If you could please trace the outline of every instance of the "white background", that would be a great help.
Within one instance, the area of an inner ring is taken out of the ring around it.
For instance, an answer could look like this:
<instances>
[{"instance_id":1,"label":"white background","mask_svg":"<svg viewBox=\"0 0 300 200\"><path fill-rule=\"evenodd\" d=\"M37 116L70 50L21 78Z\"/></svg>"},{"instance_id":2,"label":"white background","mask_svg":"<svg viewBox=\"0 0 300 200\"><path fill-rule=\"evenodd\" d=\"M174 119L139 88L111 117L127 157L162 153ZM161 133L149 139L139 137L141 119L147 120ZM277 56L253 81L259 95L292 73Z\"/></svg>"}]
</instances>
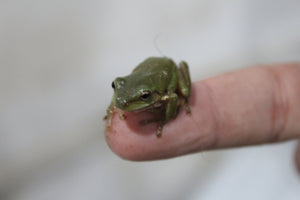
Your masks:
<instances>
[{"instance_id":1,"label":"white background","mask_svg":"<svg viewBox=\"0 0 300 200\"><path fill-rule=\"evenodd\" d=\"M201 153L163 161L145 162L131 162L122 160L111 152L104 140L104 123L102 119L112 96L111 81L117 76L127 75L139 62L150 56L163 56L160 52L176 61L186 60L190 66L191 76L194 81L235 69L256 65L296 61L300 61L300 0L294 0L226 0L194 0L178 1L157 0L149 1L137 0L127 1L117 0L81 1L55 0L49 1L21 0L17 1L1 0L0 7L0 199L32 200L63 199L111 199L143 199L147 200L174 199L250 199L300 199L300 179L293 164L293 154L295 142Z\"/></svg>"}]
</instances>

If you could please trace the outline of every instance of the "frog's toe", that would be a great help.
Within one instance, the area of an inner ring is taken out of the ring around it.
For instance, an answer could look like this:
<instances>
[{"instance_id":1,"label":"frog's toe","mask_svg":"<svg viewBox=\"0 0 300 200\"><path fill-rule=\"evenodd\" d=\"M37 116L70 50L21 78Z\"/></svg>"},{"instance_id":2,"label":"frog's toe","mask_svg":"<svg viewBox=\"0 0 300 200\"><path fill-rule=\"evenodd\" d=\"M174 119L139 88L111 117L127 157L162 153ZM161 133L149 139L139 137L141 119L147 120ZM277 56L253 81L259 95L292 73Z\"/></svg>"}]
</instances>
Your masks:
<instances>
[{"instance_id":1,"label":"frog's toe","mask_svg":"<svg viewBox=\"0 0 300 200\"><path fill-rule=\"evenodd\" d=\"M119 116L121 120L124 120L128 117L126 115L122 114L119 115Z\"/></svg>"},{"instance_id":2,"label":"frog's toe","mask_svg":"<svg viewBox=\"0 0 300 200\"><path fill-rule=\"evenodd\" d=\"M189 105L187 105L189 104L185 105L186 114L191 115L191 110Z\"/></svg>"},{"instance_id":3,"label":"frog's toe","mask_svg":"<svg viewBox=\"0 0 300 200\"><path fill-rule=\"evenodd\" d=\"M163 125L160 125L157 130L156 134L157 138L161 137L162 133L162 131Z\"/></svg>"},{"instance_id":4,"label":"frog's toe","mask_svg":"<svg viewBox=\"0 0 300 200\"><path fill-rule=\"evenodd\" d=\"M187 99L184 100L182 105L183 105L186 111L186 114L190 115L191 113L190 105L189 104Z\"/></svg>"}]
</instances>

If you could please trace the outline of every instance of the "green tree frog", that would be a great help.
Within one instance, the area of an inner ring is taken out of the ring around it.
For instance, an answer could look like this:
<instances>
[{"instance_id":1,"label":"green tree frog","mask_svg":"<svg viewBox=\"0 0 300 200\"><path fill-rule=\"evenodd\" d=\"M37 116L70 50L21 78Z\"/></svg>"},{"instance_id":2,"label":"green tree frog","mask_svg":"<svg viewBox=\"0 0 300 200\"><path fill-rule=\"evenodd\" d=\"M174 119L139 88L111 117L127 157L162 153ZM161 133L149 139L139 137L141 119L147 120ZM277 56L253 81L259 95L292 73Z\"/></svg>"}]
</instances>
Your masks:
<instances>
[{"instance_id":1,"label":"green tree frog","mask_svg":"<svg viewBox=\"0 0 300 200\"><path fill-rule=\"evenodd\" d=\"M112 83L112 88L114 89L114 93L111 104L107 109L107 114L104 119L107 119L107 128L110 128L112 115L117 107L117 109L121 119L125 119L127 117L120 110L125 112L142 111L151 111L159 112L158 118L143 120L139 123L144 124L154 122L159 122L158 128L156 133L157 137L160 137L162 132L163 126L172 119L176 117L180 107L184 105L186 110L187 114L191 113L188 101L191 91L191 83L188 66L185 61L181 61L178 68L171 58L163 57L149 57L137 66L128 76L116 78Z\"/></svg>"}]
</instances>

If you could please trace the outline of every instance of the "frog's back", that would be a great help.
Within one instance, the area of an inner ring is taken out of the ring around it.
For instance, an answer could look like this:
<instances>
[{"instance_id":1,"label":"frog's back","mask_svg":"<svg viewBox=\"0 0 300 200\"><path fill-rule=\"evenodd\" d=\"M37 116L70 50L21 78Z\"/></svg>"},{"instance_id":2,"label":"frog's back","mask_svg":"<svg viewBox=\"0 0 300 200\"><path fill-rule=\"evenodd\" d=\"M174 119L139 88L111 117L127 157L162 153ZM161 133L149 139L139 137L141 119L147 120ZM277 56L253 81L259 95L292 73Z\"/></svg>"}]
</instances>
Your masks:
<instances>
[{"instance_id":1,"label":"frog's back","mask_svg":"<svg viewBox=\"0 0 300 200\"><path fill-rule=\"evenodd\" d=\"M177 82L177 72L176 74L177 67L175 63L170 59L165 57L150 57L136 67L131 74L132 75L127 76L127 82L134 86L141 85L147 86L147 88L153 91L154 90L162 94L168 88L169 88L171 85L173 89L173 84L170 84L170 82Z\"/></svg>"},{"instance_id":2,"label":"frog's back","mask_svg":"<svg viewBox=\"0 0 300 200\"><path fill-rule=\"evenodd\" d=\"M150 57L148 58L137 66L133 71L132 73L141 73L141 75L148 75L159 72L166 71L170 71L174 70L174 67L176 67L174 63L170 58L164 57Z\"/></svg>"}]
</instances>

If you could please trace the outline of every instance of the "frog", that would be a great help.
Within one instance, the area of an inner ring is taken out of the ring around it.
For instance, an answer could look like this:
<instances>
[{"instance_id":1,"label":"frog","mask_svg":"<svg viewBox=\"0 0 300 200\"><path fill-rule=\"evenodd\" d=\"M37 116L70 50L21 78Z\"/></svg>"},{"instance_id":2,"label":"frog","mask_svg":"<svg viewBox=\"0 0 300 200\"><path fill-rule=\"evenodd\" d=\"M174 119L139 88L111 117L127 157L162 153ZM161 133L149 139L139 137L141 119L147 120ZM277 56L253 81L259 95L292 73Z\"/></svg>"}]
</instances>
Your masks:
<instances>
[{"instance_id":1,"label":"frog","mask_svg":"<svg viewBox=\"0 0 300 200\"><path fill-rule=\"evenodd\" d=\"M149 57L135 67L129 75L122 77L118 77L114 79L111 85L114 91L113 97L111 103L107 109L105 119L107 120L106 127L108 130L111 125L111 118L116 109L119 114L120 119L126 119L124 112L138 112L142 111L159 112L158 117L140 121L141 126L154 122L158 123L158 127L156 133L156 137L161 137L163 128L170 120L175 119L180 110L181 107L184 106L187 114L191 115L191 111L188 100L191 93L191 82L188 64L184 61L181 61L178 67L171 58L165 57Z\"/></svg>"}]
</instances>

